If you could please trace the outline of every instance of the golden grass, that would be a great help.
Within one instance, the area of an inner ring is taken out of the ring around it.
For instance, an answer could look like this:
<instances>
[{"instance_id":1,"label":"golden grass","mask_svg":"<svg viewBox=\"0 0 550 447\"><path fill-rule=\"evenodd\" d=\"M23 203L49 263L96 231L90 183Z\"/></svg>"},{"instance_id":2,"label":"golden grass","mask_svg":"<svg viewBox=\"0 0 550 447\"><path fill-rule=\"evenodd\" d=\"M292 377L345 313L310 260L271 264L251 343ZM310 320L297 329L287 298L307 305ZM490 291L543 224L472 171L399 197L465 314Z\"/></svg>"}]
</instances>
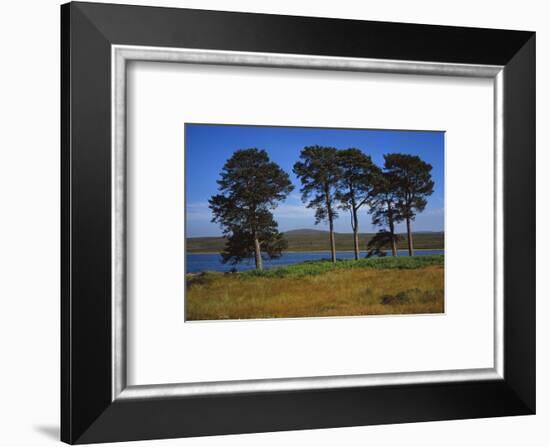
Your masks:
<instances>
[{"instance_id":1,"label":"golden grass","mask_svg":"<svg viewBox=\"0 0 550 447\"><path fill-rule=\"evenodd\" d=\"M279 278L209 273L199 281L188 282L186 294L186 320L244 319L374 315L440 313L444 311L444 267L433 265L426 267L406 270L400 269L338 269L319 275Z\"/></svg>"}]
</instances>

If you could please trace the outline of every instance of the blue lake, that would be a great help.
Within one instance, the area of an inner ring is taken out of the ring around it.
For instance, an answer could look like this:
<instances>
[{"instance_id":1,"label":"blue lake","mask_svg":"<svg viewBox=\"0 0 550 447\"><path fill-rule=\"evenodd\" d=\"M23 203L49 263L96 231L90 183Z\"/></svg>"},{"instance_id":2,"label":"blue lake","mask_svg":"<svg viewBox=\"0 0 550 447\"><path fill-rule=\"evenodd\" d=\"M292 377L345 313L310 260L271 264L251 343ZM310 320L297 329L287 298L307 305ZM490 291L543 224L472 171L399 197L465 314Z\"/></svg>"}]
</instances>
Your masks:
<instances>
[{"instance_id":1,"label":"blue lake","mask_svg":"<svg viewBox=\"0 0 550 447\"><path fill-rule=\"evenodd\" d=\"M206 271L216 271L221 272L230 271L233 267L239 271L250 270L254 268L254 260L245 261L234 266L230 264L222 264L220 255L216 253L210 253L206 254L187 254L186 259L186 273L194 273ZM299 263L306 261L316 261L326 259L330 259L330 252L317 251L315 252L286 252L280 258L273 260L264 260L264 268L276 267ZM444 254L444 250L416 250L415 256ZM354 253L352 252L337 252L337 259L354 259ZM408 252L405 250L398 250L398 256L407 256ZM360 257L364 257L367 253L362 253ZM390 251L387 255L391 255Z\"/></svg>"}]
</instances>

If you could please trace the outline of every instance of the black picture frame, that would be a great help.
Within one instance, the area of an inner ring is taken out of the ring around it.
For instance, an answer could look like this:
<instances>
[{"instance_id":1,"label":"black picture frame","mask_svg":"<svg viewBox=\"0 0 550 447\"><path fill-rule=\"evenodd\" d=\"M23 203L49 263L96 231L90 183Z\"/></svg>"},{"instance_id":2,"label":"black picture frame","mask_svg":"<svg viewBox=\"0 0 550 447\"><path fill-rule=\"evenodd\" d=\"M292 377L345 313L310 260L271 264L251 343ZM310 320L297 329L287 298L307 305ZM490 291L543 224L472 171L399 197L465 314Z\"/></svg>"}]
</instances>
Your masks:
<instances>
[{"instance_id":1,"label":"black picture frame","mask_svg":"<svg viewBox=\"0 0 550 447\"><path fill-rule=\"evenodd\" d=\"M73 2L61 6L61 340L61 439L70 444L226 434L534 414L535 410L535 33L531 32L240 13ZM504 217L504 379L498 380L435 383L186 397L171 397L120 401L112 399L111 244L111 46L115 44L208 49L450 63L504 65L504 150L503 155Z\"/></svg>"}]
</instances>

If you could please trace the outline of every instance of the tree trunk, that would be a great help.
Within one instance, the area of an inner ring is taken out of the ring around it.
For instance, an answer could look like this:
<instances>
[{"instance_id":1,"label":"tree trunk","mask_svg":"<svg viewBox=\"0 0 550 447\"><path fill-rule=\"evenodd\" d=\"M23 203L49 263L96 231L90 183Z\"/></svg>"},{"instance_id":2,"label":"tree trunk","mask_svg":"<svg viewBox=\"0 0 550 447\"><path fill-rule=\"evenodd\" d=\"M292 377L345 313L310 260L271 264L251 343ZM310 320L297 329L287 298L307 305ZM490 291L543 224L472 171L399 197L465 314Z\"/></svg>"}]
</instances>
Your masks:
<instances>
[{"instance_id":1,"label":"tree trunk","mask_svg":"<svg viewBox=\"0 0 550 447\"><path fill-rule=\"evenodd\" d=\"M329 233L331 252L331 260L334 264L336 261L336 254L335 241L333 219L332 202L330 192L330 186L327 184L325 184L325 203L327 211L327 214L329 222Z\"/></svg>"},{"instance_id":2,"label":"tree trunk","mask_svg":"<svg viewBox=\"0 0 550 447\"><path fill-rule=\"evenodd\" d=\"M413 248L413 240L411 227L411 223L410 218L407 218L406 221L407 226L408 242L408 246L409 256L413 256L414 255Z\"/></svg>"},{"instance_id":3,"label":"tree trunk","mask_svg":"<svg viewBox=\"0 0 550 447\"><path fill-rule=\"evenodd\" d=\"M391 210L391 206L388 202L388 209L389 211L388 216L390 233L391 241L392 256L395 257L397 256L397 247L395 233L395 227L393 219L393 213Z\"/></svg>"},{"instance_id":4,"label":"tree trunk","mask_svg":"<svg viewBox=\"0 0 550 447\"><path fill-rule=\"evenodd\" d=\"M257 270L263 270L260 244L258 239L255 235L254 240L255 260L255 266Z\"/></svg>"},{"instance_id":5,"label":"tree trunk","mask_svg":"<svg viewBox=\"0 0 550 447\"><path fill-rule=\"evenodd\" d=\"M336 264L336 257L335 238L333 224L333 218L331 214L329 217L329 222L330 230L329 232L330 236L331 256L331 261Z\"/></svg>"},{"instance_id":6,"label":"tree trunk","mask_svg":"<svg viewBox=\"0 0 550 447\"><path fill-rule=\"evenodd\" d=\"M392 242L391 240L392 248L392 256L395 257L397 256L397 248L396 244L395 235L392 230L391 234Z\"/></svg>"},{"instance_id":7,"label":"tree trunk","mask_svg":"<svg viewBox=\"0 0 550 447\"><path fill-rule=\"evenodd\" d=\"M354 239L354 244L355 260L359 260L359 242L358 225L358 221L357 210L353 210L353 219L354 223L353 227Z\"/></svg>"}]
</instances>

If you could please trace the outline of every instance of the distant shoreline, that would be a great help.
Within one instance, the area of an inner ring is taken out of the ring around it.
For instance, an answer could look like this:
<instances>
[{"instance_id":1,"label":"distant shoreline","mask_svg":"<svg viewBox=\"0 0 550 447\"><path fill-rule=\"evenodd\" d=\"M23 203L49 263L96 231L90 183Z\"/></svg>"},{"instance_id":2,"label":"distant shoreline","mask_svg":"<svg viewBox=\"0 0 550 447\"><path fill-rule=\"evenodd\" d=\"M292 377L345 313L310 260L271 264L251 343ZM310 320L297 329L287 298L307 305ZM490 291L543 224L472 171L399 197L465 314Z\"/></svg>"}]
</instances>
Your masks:
<instances>
[{"instance_id":1,"label":"distant shoreline","mask_svg":"<svg viewBox=\"0 0 550 447\"><path fill-rule=\"evenodd\" d=\"M283 253L330 253L330 250L318 250L313 249L309 250L284 250ZM221 252L218 250L214 250L212 251L193 251L185 254L218 254ZM445 250L444 248L420 248L412 250L415 252L422 251ZM341 253L354 253L354 250L336 250L336 254ZM397 252L407 252L409 249L398 249ZM360 253L366 253L368 250L360 250ZM391 252L391 249L386 250Z\"/></svg>"},{"instance_id":2,"label":"distant shoreline","mask_svg":"<svg viewBox=\"0 0 550 447\"><path fill-rule=\"evenodd\" d=\"M328 253L330 247L328 243L328 233L320 230L311 230L306 229L286 232L284 237L287 242L287 246L284 252L288 254L309 252L314 253ZM227 242L225 238L221 237L217 238L208 237L206 238L186 238L185 243L186 252L199 254L218 253L222 252ZM425 233L427 232L413 232L414 240L414 246L418 250L424 249L443 250L445 245L445 236L443 232ZM349 254L353 252L354 246L353 233L336 233L335 236L337 252ZM372 238L375 234L365 233L360 233L359 236L361 241L360 246L364 254L367 248L366 242ZM406 235L400 235L400 239L397 246L399 250L407 250Z\"/></svg>"}]
</instances>

